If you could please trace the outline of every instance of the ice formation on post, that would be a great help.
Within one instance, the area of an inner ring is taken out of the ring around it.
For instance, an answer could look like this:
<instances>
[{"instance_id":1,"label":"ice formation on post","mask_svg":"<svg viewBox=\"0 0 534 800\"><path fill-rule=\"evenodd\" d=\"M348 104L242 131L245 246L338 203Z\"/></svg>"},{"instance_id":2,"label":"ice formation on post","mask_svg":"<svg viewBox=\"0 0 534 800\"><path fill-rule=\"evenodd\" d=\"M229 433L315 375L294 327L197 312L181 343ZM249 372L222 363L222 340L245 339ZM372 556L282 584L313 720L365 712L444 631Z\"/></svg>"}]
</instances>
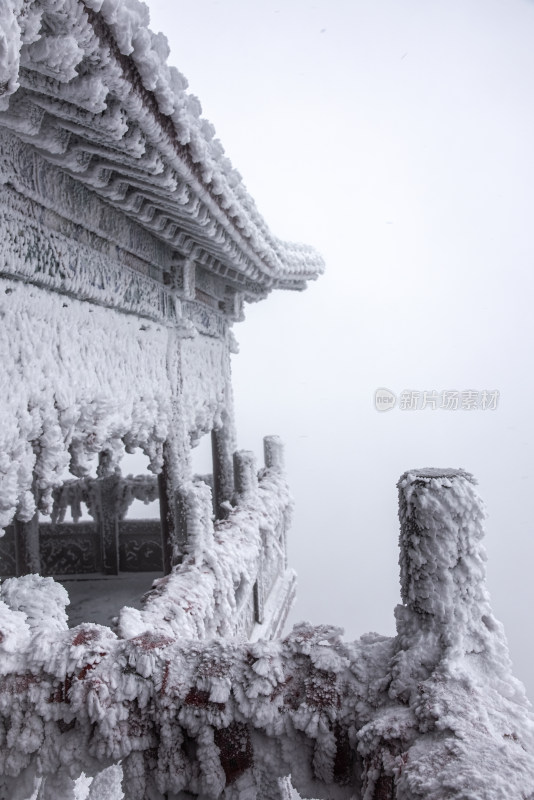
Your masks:
<instances>
[{"instance_id":1,"label":"ice formation on post","mask_svg":"<svg viewBox=\"0 0 534 800\"><path fill-rule=\"evenodd\" d=\"M392 753L405 735L411 743L406 753L397 754L394 768L396 797L400 798L418 797L439 800L445 797L518 798L534 796L534 718L522 685L513 677L503 626L493 618L485 582L485 551L482 544L484 511L472 476L462 470L421 469L404 474L399 482L401 592L403 605L396 607L397 635L388 696L409 710L399 727L383 728L383 751Z\"/></svg>"},{"instance_id":2,"label":"ice formation on post","mask_svg":"<svg viewBox=\"0 0 534 800\"><path fill-rule=\"evenodd\" d=\"M402 606L397 607L397 637L366 636L347 644L336 627L301 625L283 640L280 633L295 590L295 576L286 563L286 537L292 512L280 440L266 436L263 468L258 470L251 452L236 449L230 370L234 323L243 318L243 306L279 288L302 289L323 270L321 258L306 246L282 243L271 234L180 74L167 65L167 41L149 30L147 7L136 0L5 0L0 17L0 358L3 380L0 404L0 583L0 800L71 800L84 789L90 800L176 800L180 799L285 800L288 774L303 797L356 800L533 799L533 719L521 686L512 677L503 631L492 616L484 584L481 508L470 476L460 471L417 470L400 480ZM141 608L118 608L113 628L88 622L69 629L65 610L69 599L57 577L98 575L107 589L127 571L159 573ZM191 451L205 435L211 443L211 474L195 475ZM151 474L127 475L120 469L126 454L137 450L147 457ZM136 501L159 501L159 520L129 519L127 510Z\"/></svg>"}]
</instances>

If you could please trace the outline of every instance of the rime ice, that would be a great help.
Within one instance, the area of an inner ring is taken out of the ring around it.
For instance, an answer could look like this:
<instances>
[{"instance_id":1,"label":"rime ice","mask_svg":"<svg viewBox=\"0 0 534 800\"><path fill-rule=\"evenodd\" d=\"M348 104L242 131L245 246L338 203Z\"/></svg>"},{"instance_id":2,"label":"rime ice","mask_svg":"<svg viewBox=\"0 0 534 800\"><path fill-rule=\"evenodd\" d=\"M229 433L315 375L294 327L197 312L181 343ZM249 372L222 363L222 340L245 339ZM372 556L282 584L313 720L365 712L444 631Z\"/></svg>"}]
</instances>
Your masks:
<instances>
[{"instance_id":1,"label":"rime ice","mask_svg":"<svg viewBox=\"0 0 534 800\"><path fill-rule=\"evenodd\" d=\"M0 235L2 241L0 355L0 526L9 532L0 542L0 563L5 576L0 591L0 799L31 800L164 800L188 797L279 800L288 797L287 775L304 797L363 800L516 800L534 797L533 718L521 685L512 677L504 633L492 614L485 585L481 506L471 476L459 470L414 470L399 480L401 593L395 638L371 634L348 644L337 627L301 625L283 640L280 633L295 590L295 576L286 563L286 536L292 511L280 441L272 436L265 439L265 466L258 471L251 452L236 450L230 371L234 324L243 318L243 306L279 288L302 289L322 271L322 259L309 247L281 242L268 230L181 73L168 65L166 37L149 31L147 6L135 0L6 0L0 18ZM91 570L110 577L120 571L121 524L132 499L160 502L161 574L139 609L120 608L114 628L87 623L67 628L67 592L53 577L81 542L81 503L94 519ZM205 434L212 439L213 475L194 476L190 451ZM122 476L122 457L138 448L148 457L151 475Z\"/></svg>"},{"instance_id":2,"label":"rime ice","mask_svg":"<svg viewBox=\"0 0 534 800\"><path fill-rule=\"evenodd\" d=\"M18 734L5 739L4 767L26 778L37 770L53 775L54 788L61 774L91 773L111 762L121 762L127 797L137 799L187 791L198 797L264 797L266 775L280 778L290 773L301 794L311 797L424 799L479 797L487 800L528 797L534 783L534 719L521 685L512 676L503 630L492 616L483 580L482 509L471 476L461 471L418 471L408 472L400 479L401 559L403 604L397 608L397 637L369 635L354 643L343 642L339 629L301 624L284 640L250 642L221 636L191 639L181 615L180 589L201 612L202 605L178 570L147 604L138 621L146 626L117 636L103 626L83 625L70 631L62 626L60 611L46 630L35 622L43 616L39 610L63 599L54 582L32 576L6 582L2 597L20 635L18 665L5 676L1 712ZM205 534L202 547L206 561L223 556L225 544L211 544ZM6 787L17 785L20 778L4 778ZM119 791L115 772L108 781ZM208 608L207 619L217 618ZM156 625L157 613L165 624Z\"/></svg>"}]
</instances>

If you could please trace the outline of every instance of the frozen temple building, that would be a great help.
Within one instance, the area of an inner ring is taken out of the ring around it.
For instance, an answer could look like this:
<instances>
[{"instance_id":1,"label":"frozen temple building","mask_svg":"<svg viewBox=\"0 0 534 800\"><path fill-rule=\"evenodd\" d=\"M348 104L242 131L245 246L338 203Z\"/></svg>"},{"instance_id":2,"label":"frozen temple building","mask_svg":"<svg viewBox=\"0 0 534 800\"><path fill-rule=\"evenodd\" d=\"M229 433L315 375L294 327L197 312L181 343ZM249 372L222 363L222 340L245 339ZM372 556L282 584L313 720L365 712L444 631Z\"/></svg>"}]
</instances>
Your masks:
<instances>
[{"instance_id":1,"label":"frozen temple building","mask_svg":"<svg viewBox=\"0 0 534 800\"><path fill-rule=\"evenodd\" d=\"M281 443L275 435L264 438L264 464L259 470L250 452L237 450L230 376L234 324L242 319L244 303L262 300L274 289L301 290L323 270L322 260L311 248L283 243L269 231L179 72L167 65L167 40L148 29L148 9L136 0L3 0L0 16L0 529L0 800L287 800L293 791L288 776L302 797L338 800L534 800L534 719L522 686L513 677L503 630L492 614L486 589L481 505L472 476L461 470L413 470L399 480L401 604L395 609L397 636L368 635L347 644L336 627L301 624L284 639L281 632L295 592L295 577L285 558L291 506ZM67 586L73 598L83 584L104 601L112 624L67 617ZM212 468L197 476L194 455L198 442L210 443ZM129 581L143 588L144 600L120 605L118 589ZM141 520L130 512L139 502L160 504L157 516ZM131 453L142 454L149 468L127 475Z\"/></svg>"}]
</instances>

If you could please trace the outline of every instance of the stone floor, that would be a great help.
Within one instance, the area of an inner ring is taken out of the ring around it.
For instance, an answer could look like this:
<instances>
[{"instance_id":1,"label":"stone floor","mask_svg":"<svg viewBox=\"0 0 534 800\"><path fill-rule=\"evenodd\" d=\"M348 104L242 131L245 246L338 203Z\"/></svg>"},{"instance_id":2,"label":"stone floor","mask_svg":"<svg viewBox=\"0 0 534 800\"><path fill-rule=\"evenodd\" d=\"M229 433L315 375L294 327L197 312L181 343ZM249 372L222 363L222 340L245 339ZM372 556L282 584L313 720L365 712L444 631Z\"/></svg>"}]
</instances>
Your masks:
<instances>
[{"instance_id":1,"label":"stone floor","mask_svg":"<svg viewBox=\"0 0 534 800\"><path fill-rule=\"evenodd\" d=\"M84 622L91 622L109 626L123 606L129 606L135 608L141 608L141 598L151 587L153 581L163 575L163 573L125 573L115 576L66 578L59 581L65 588L69 594L70 604L67 608L70 628Z\"/></svg>"}]
</instances>

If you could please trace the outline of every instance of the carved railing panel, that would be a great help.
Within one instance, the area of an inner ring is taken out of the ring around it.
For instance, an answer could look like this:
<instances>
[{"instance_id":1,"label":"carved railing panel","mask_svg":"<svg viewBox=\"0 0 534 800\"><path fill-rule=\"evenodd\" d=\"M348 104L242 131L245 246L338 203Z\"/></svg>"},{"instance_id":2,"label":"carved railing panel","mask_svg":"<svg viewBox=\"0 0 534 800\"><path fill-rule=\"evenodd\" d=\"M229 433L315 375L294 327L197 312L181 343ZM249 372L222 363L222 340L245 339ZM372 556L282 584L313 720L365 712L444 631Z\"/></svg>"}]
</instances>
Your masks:
<instances>
[{"instance_id":1,"label":"carved railing panel","mask_svg":"<svg viewBox=\"0 0 534 800\"><path fill-rule=\"evenodd\" d=\"M119 568L121 572L163 572L163 565L161 531L161 525L159 520L124 519L119 524Z\"/></svg>"},{"instance_id":2,"label":"carved railing panel","mask_svg":"<svg viewBox=\"0 0 534 800\"><path fill-rule=\"evenodd\" d=\"M48 523L41 523L39 532L41 559L42 566L41 575L64 575L101 573L102 569L102 553L98 529L93 521L80 521L76 523L55 525Z\"/></svg>"}]
</instances>

